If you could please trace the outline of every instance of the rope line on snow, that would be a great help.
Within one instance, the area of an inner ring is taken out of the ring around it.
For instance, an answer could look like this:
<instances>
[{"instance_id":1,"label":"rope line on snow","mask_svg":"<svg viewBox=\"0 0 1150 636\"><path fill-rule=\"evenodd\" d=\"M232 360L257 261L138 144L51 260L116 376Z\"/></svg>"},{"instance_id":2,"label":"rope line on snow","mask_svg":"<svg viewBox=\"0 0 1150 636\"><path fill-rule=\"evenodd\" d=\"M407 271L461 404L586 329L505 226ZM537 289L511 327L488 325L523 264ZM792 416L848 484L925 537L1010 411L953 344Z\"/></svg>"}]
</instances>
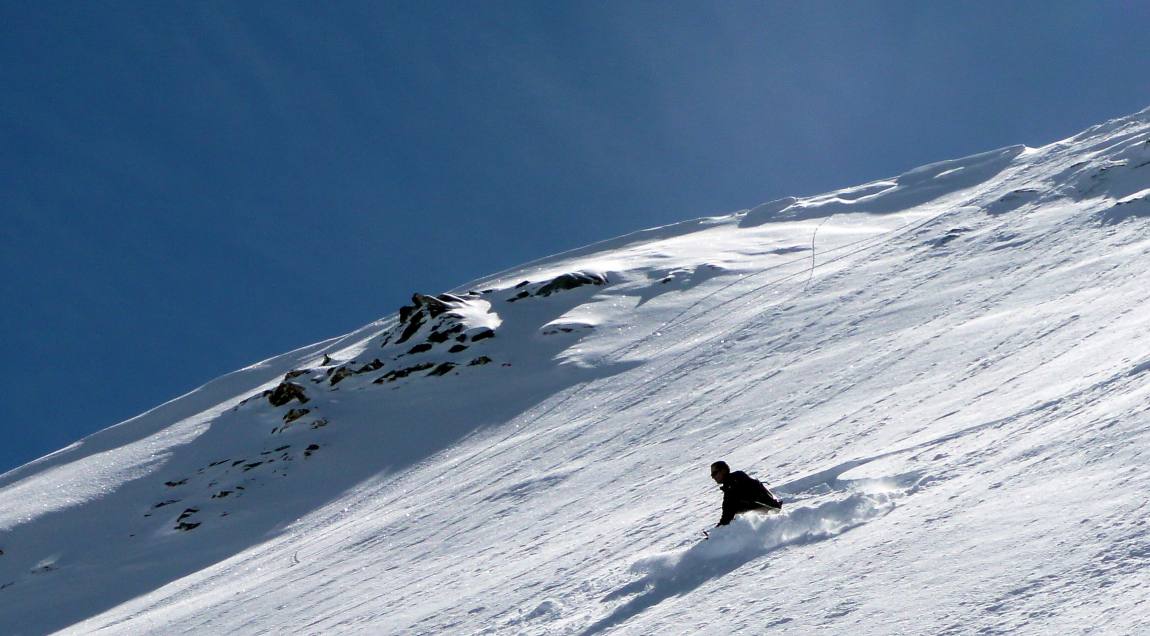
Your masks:
<instances>
[{"instance_id":1,"label":"rope line on snow","mask_svg":"<svg viewBox=\"0 0 1150 636\"><path fill-rule=\"evenodd\" d=\"M806 262L806 257L802 257L771 266L739 278L711 292L663 323L653 332L627 345L621 347L605 357L614 359L627 354L648 342L669 325L676 322L696 307L723 291L757 276L797 263ZM822 265L839 261L864 251L890 238L896 238L924 226L948 213L950 209L943 210L918 222L912 222L880 234L853 241L825 251L829 254L859 246L861 246L826 261ZM740 295L707 308L698 315L705 315L750 294L760 291L800 275L808 270L804 269L772 279ZM583 392L590 383L586 382L576 387L567 395L537 415L530 417L533 422L549 415ZM501 438L493 442L481 451L475 453L470 457L473 459L504 443L523 430L518 427ZM809 275L813 277L814 264ZM820 225L831 218L827 217Z\"/></svg>"},{"instance_id":2,"label":"rope line on snow","mask_svg":"<svg viewBox=\"0 0 1150 636\"><path fill-rule=\"evenodd\" d=\"M815 240L819 229L835 215L833 214L824 219L816 227L812 234L811 245L811 264L810 273L802 291L805 291L813 278L813 274L815 269L815 257L816 249Z\"/></svg>"},{"instance_id":3,"label":"rope line on snow","mask_svg":"<svg viewBox=\"0 0 1150 636\"><path fill-rule=\"evenodd\" d=\"M674 323L707 300L724 291L747 280L796 263L805 262L808 257L802 257L764 268L730 282L707 294L663 323L652 333L611 353L612 356L624 355L647 342L657 333ZM820 266L835 262L866 250L874 245L862 245L868 243L878 244L889 237L893 238L924 226L949 212L949 209L945 209L919 222L908 223L892 230L847 243L824 251L826 255L859 246L858 248L824 262ZM705 315L741 298L763 290L804 273L805 269L772 279L737 296L706 308L700 315Z\"/></svg>"}]
</instances>

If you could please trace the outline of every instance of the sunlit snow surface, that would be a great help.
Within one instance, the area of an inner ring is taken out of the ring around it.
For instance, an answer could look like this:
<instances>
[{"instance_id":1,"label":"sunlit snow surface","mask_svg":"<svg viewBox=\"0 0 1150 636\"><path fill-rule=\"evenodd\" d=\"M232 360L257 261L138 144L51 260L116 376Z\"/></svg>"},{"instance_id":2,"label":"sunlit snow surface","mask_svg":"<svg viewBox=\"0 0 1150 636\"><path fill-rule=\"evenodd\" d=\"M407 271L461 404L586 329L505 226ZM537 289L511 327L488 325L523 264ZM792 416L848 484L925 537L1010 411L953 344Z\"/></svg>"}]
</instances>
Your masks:
<instances>
[{"instance_id":1,"label":"sunlit snow surface","mask_svg":"<svg viewBox=\"0 0 1150 636\"><path fill-rule=\"evenodd\" d=\"M837 634L1150 633L1150 503L1150 268L1150 110L1038 149L1014 147L915 169L903 175L810 198L788 198L728 216L698 219L614 239L466 284L446 299L451 310L400 341L406 324L393 314L354 333L260 362L0 478L0 633L405 633L493 634L816 633ZM718 519L720 497L706 469L717 458L767 481L788 502L783 514L744 517L702 536ZM307 402L269 403L286 374L306 392Z\"/></svg>"}]
</instances>

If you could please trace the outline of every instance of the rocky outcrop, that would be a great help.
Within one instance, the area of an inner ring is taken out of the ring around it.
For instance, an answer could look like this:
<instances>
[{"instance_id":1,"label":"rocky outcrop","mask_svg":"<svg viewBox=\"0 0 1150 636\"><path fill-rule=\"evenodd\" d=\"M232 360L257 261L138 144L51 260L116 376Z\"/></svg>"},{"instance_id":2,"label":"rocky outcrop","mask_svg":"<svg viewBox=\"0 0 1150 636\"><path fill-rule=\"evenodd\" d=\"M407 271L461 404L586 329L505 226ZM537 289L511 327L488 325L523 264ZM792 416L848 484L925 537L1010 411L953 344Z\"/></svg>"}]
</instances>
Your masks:
<instances>
[{"instance_id":1,"label":"rocky outcrop","mask_svg":"<svg viewBox=\"0 0 1150 636\"><path fill-rule=\"evenodd\" d=\"M185 520L192 516L200 510L197 508L192 507L184 510L179 516L176 521L176 525L174 529L182 531L189 531L201 525L202 523L186 521Z\"/></svg>"},{"instance_id":2,"label":"rocky outcrop","mask_svg":"<svg viewBox=\"0 0 1150 636\"><path fill-rule=\"evenodd\" d=\"M601 286L607 284L608 280L606 276L598 273L577 271L560 275L547 282L533 284L529 281L523 281L514 287L521 290L507 301L513 302L531 297L546 297L561 291L570 290L589 285Z\"/></svg>"},{"instance_id":3,"label":"rocky outcrop","mask_svg":"<svg viewBox=\"0 0 1150 636\"><path fill-rule=\"evenodd\" d=\"M489 338L493 338L495 334L493 330L485 328L477 333L471 337L472 342L478 342Z\"/></svg>"},{"instance_id":4,"label":"rocky outcrop","mask_svg":"<svg viewBox=\"0 0 1150 636\"><path fill-rule=\"evenodd\" d=\"M375 359L356 370L355 371L356 374L360 374L375 371L383 367L384 363L377 358Z\"/></svg>"},{"instance_id":5,"label":"rocky outcrop","mask_svg":"<svg viewBox=\"0 0 1150 636\"><path fill-rule=\"evenodd\" d=\"M394 343L401 344L407 341L418 332L423 325L449 312L452 308L467 303L464 299L451 294L441 294L437 296L432 296L416 293L412 297L412 304L400 308L399 313L400 322L402 329ZM384 345L391 339L385 338Z\"/></svg>"},{"instance_id":6,"label":"rocky outcrop","mask_svg":"<svg viewBox=\"0 0 1150 636\"><path fill-rule=\"evenodd\" d=\"M455 368L456 364L449 362L444 362L434 368L431 372L426 375L431 376L440 376L445 375Z\"/></svg>"},{"instance_id":7,"label":"rocky outcrop","mask_svg":"<svg viewBox=\"0 0 1150 636\"><path fill-rule=\"evenodd\" d=\"M354 375L354 372L349 368L344 365L333 370L330 375L330 385L334 386L348 377Z\"/></svg>"},{"instance_id":8,"label":"rocky outcrop","mask_svg":"<svg viewBox=\"0 0 1150 636\"><path fill-rule=\"evenodd\" d=\"M291 409L283 416L283 421L286 423L290 423L309 413L311 409L303 408Z\"/></svg>"},{"instance_id":9,"label":"rocky outcrop","mask_svg":"<svg viewBox=\"0 0 1150 636\"><path fill-rule=\"evenodd\" d=\"M587 285L603 285L607 283L606 277L600 274L592 274L581 272L570 273L562 274L540 288L535 295L545 297L560 291L573 289Z\"/></svg>"},{"instance_id":10,"label":"rocky outcrop","mask_svg":"<svg viewBox=\"0 0 1150 636\"><path fill-rule=\"evenodd\" d=\"M285 405L294 399L299 401L302 404L307 403L309 399L306 394L303 386L292 382L285 382L280 384L274 389L267 393L268 399L272 406L281 406Z\"/></svg>"},{"instance_id":11,"label":"rocky outcrop","mask_svg":"<svg viewBox=\"0 0 1150 636\"><path fill-rule=\"evenodd\" d=\"M426 362L400 369L396 369L389 371L372 383L377 384L381 384L387 382L391 382L401 378L407 377L413 373L433 368L435 364L431 362Z\"/></svg>"},{"instance_id":12,"label":"rocky outcrop","mask_svg":"<svg viewBox=\"0 0 1150 636\"><path fill-rule=\"evenodd\" d=\"M564 322L549 323L542 328L540 333L543 335L553 335L561 333L573 333L591 331L595 327L590 324L580 322L568 321Z\"/></svg>"}]
</instances>

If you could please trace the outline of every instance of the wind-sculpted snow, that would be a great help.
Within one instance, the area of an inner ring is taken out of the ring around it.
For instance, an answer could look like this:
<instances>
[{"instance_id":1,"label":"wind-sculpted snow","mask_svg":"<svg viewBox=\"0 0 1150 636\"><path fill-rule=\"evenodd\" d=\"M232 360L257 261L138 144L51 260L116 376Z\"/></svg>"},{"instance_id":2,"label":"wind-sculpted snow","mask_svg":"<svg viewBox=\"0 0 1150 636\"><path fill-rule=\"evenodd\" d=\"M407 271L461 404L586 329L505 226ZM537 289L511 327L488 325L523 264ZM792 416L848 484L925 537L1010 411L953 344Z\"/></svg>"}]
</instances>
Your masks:
<instances>
[{"instance_id":1,"label":"wind-sculpted snow","mask_svg":"<svg viewBox=\"0 0 1150 636\"><path fill-rule=\"evenodd\" d=\"M1150 448L1150 211L1150 116L1150 109L1041 148L1014 147L931 165L822 195L780 199L749 210L653 228L536 261L440 294L415 294L402 309L354 332L250 366L0 478L0 634L361 633L571 634L744 633L958 634L963 633L1150 633L1144 607ZM783 514L744 517L702 536L718 519L721 498L706 469L717 458L770 483L786 503Z\"/></svg>"},{"instance_id":2,"label":"wind-sculpted snow","mask_svg":"<svg viewBox=\"0 0 1150 636\"><path fill-rule=\"evenodd\" d=\"M956 160L943 161L916 168L890 181L880 181L820 196L801 199L789 197L750 210L739 224L743 227L756 227L768 222L780 222L822 218L838 213L857 212L873 214L887 214L923 205L944 197L968 192L972 188L990 180L1008 167L1026 149L1024 145L1009 147Z\"/></svg>"}]
</instances>

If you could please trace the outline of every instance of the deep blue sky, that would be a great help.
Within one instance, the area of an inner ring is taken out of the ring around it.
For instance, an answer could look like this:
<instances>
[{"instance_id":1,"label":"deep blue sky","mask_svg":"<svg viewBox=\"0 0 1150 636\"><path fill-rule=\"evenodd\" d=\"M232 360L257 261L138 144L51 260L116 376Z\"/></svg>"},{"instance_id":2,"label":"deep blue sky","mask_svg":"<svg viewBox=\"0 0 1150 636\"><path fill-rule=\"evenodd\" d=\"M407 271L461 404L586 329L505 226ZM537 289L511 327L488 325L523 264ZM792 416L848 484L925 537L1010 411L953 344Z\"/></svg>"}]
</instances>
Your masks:
<instances>
[{"instance_id":1,"label":"deep blue sky","mask_svg":"<svg viewBox=\"0 0 1150 636\"><path fill-rule=\"evenodd\" d=\"M1143 2L721 2L717 3L621 2L54 3L0 1L0 256L3 272L0 354L7 368L0 408L1 472L259 359L350 330L399 307L413 291L434 292L530 259L645 227L744 208L779 196L811 194L897 173L920 164L1017 143L1038 145L1150 105L1150 4Z\"/></svg>"}]
</instances>

